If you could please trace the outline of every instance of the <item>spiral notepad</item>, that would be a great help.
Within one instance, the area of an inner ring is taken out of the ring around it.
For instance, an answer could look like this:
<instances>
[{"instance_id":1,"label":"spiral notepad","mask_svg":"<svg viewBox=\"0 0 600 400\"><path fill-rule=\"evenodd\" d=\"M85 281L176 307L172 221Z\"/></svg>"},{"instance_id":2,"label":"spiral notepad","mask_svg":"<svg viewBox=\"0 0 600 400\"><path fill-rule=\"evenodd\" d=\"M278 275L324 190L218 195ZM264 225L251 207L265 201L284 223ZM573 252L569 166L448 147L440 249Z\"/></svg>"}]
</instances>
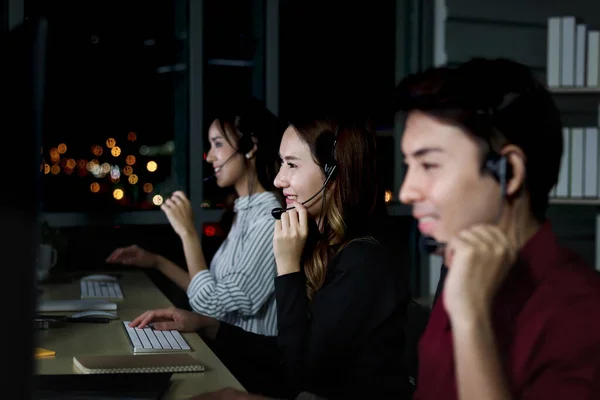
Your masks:
<instances>
[{"instance_id":1,"label":"spiral notepad","mask_svg":"<svg viewBox=\"0 0 600 400\"><path fill-rule=\"evenodd\" d=\"M150 354L148 355L98 355L76 356L73 359L74 365L82 372L86 374L129 373L160 373L169 372L173 373L182 372L204 372L204 365L188 354Z\"/></svg>"}]
</instances>

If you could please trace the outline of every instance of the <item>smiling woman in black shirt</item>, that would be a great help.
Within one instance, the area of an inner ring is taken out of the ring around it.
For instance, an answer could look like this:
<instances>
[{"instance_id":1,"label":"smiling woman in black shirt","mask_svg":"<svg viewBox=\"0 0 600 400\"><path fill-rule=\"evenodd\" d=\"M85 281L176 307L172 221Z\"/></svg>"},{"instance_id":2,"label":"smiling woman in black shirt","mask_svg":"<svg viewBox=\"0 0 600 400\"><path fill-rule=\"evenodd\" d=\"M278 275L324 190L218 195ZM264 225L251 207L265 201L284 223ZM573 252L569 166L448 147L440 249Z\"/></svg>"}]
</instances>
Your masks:
<instances>
[{"instance_id":1,"label":"smiling woman in black shirt","mask_svg":"<svg viewBox=\"0 0 600 400\"><path fill-rule=\"evenodd\" d=\"M278 335L274 338L254 334L198 314L176 309L148 311L133 321L132 326L143 327L152 322L156 329L177 329L181 331L198 331L214 340L214 347L218 355L248 390L268 395L292 398L303 390L331 399L368 398L408 398L408 380L402 366L404 316L408 297L407 283L405 273L392 258L388 249L371 236L369 227L375 218L378 201L375 137L365 124L350 123L325 118L297 121L290 125L284 134L280 147L282 165L274 185L283 189L288 209L276 222L273 245L278 272L275 285L278 320Z\"/></svg>"}]
</instances>

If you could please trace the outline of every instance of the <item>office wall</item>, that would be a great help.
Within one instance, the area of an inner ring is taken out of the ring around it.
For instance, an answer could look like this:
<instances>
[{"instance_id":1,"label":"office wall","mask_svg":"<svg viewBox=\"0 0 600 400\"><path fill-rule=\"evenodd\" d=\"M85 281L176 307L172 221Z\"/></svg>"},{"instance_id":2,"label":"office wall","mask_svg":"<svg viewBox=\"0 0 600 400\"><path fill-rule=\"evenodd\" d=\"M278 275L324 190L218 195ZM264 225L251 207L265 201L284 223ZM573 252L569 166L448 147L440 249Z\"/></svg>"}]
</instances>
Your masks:
<instances>
[{"instance_id":1,"label":"office wall","mask_svg":"<svg viewBox=\"0 0 600 400\"><path fill-rule=\"evenodd\" d=\"M389 129L393 126L392 96L395 83L395 1L370 2L366 4L345 2L342 6L336 3L313 0L286 0L280 2L280 112L285 118L307 107L338 107L345 110L349 107L370 113L378 127Z\"/></svg>"},{"instance_id":2,"label":"office wall","mask_svg":"<svg viewBox=\"0 0 600 400\"><path fill-rule=\"evenodd\" d=\"M474 0L446 0L447 15L446 22L446 53L450 63L461 62L473 56L502 57L509 57L526 64L545 76L546 58L546 21L549 16L571 15L578 16L595 28L600 28L600 2L587 0L491 0L483 2Z\"/></svg>"},{"instance_id":3,"label":"office wall","mask_svg":"<svg viewBox=\"0 0 600 400\"><path fill-rule=\"evenodd\" d=\"M443 40L444 47L437 46L438 60L452 64L463 62L474 56L510 58L530 66L545 83L546 76L546 21L549 16L573 15L579 17L592 28L600 29L600 1L586 0L440 0L438 4L438 23L443 22L443 28L436 37ZM597 209L593 206L554 205L550 207L549 214L561 241L578 252L591 263L595 261L595 225ZM599 96L578 97L566 96L557 96L557 102L563 114L564 125L597 124Z\"/></svg>"},{"instance_id":4,"label":"office wall","mask_svg":"<svg viewBox=\"0 0 600 400\"><path fill-rule=\"evenodd\" d=\"M546 82L546 21L549 16L573 15L582 18L583 22L595 29L600 29L600 2L585 0L492 0L484 2L473 0L443 0L439 3L445 3L446 12L444 36L446 62L453 64L465 61L474 56L491 57L507 57L530 66L542 80ZM598 124L598 99L592 96L578 97L557 96L557 101L563 113L563 120L566 125L587 124Z\"/></svg>"}]
</instances>

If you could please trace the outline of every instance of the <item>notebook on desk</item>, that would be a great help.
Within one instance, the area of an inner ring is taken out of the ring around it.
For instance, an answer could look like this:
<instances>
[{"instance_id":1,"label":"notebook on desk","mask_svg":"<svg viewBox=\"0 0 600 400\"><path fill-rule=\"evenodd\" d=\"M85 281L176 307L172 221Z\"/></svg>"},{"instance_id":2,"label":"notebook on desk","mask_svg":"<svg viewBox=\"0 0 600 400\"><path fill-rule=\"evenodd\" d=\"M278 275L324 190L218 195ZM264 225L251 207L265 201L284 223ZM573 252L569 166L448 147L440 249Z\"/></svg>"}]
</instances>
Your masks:
<instances>
[{"instance_id":1,"label":"notebook on desk","mask_svg":"<svg viewBox=\"0 0 600 400\"><path fill-rule=\"evenodd\" d=\"M190 355L181 354L161 354L139 355L104 355L74 356L73 361L74 365L82 372L87 374L128 373L159 373L168 372L172 373L179 372L204 372L204 365Z\"/></svg>"}]
</instances>

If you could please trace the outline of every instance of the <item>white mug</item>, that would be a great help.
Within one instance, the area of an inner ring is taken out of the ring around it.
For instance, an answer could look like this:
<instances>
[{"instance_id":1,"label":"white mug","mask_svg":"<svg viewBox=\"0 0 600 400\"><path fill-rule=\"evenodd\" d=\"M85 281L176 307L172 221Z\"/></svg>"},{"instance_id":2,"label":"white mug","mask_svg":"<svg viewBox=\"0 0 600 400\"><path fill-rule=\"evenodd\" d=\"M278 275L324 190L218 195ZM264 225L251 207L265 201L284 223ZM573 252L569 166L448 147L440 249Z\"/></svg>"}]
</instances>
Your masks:
<instances>
[{"instance_id":1,"label":"white mug","mask_svg":"<svg viewBox=\"0 0 600 400\"><path fill-rule=\"evenodd\" d=\"M38 280L41 281L47 278L51 269L57 264L57 251L52 245L48 244L42 244L39 246L36 265L36 272Z\"/></svg>"}]
</instances>

